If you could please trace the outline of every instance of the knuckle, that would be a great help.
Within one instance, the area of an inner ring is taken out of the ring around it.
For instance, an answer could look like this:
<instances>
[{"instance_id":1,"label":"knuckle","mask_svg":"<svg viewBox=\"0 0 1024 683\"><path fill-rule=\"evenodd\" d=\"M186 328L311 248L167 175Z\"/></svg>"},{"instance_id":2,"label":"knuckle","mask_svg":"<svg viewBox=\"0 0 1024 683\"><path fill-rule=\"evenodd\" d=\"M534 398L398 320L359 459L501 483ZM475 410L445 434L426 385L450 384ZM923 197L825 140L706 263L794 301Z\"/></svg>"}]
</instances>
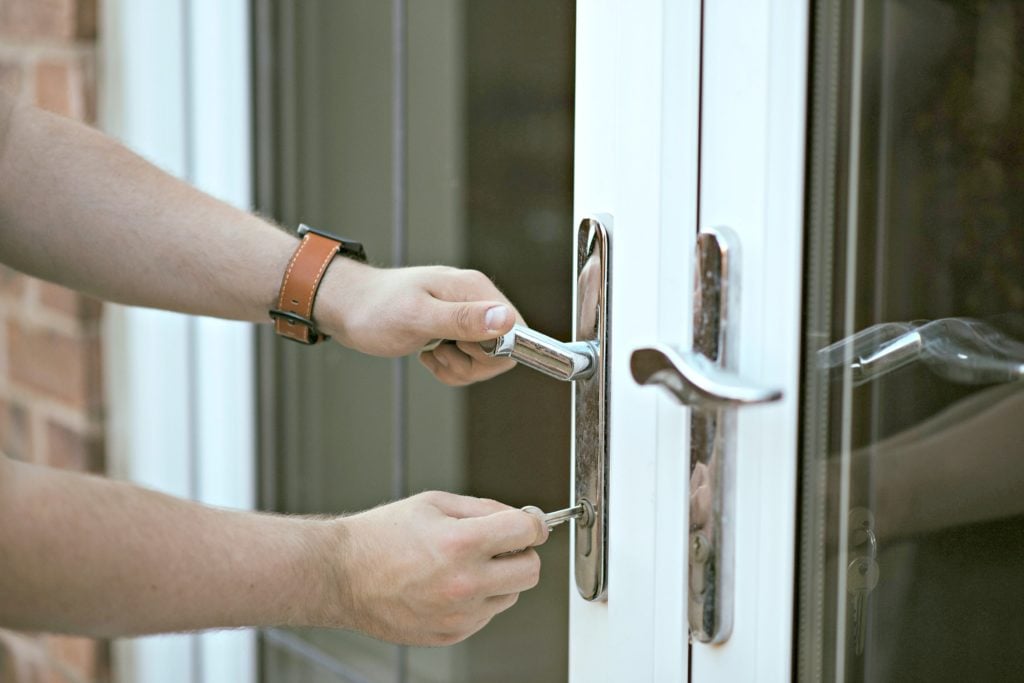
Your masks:
<instances>
[{"instance_id":1,"label":"knuckle","mask_svg":"<svg viewBox=\"0 0 1024 683\"><path fill-rule=\"evenodd\" d=\"M461 603L471 600L475 595L477 591L477 587L476 582L469 576L463 573L458 573L449 578L442 592L443 597L450 602ZM464 619L464 615L457 613L452 618L459 620Z\"/></svg>"},{"instance_id":2,"label":"knuckle","mask_svg":"<svg viewBox=\"0 0 1024 683\"><path fill-rule=\"evenodd\" d=\"M451 646L456 644L465 638L462 634L448 631L437 633L433 639L436 645L443 647Z\"/></svg>"},{"instance_id":3,"label":"knuckle","mask_svg":"<svg viewBox=\"0 0 1024 683\"><path fill-rule=\"evenodd\" d=\"M432 490L428 490L416 494L410 497L411 499L426 503L435 505L443 502L445 495L443 492Z\"/></svg>"},{"instance_id":4,"label":"knuckle","mask_svg":"<svg viewBox=\"0 0 1024 683\"><path fill-rule=\"evenodd\" d=\"M474 374L471 368L462 368L454 369L452 373L454 377L454 379L464 384L474 382Z\"/></svg>"},{"instance_id":5,"label":"knuckle","mask_svg":"<svg viewBox=\"0 0 1024 683\"><path fill-rule=\"evenodd\" d=\"M527 567L527 580L528 578L530 588L536 587L539 583L541 574L541 560L539 554L532 550L530 556L530 561Z\"/></svg>"},{"instance_id":6,"label":"knuckle","mask_svg":"<svg viewBox=\"0 0 1024 683\"><path fill-rule=\"evenodd\" d=\"M490 277L478 270L467 270L463 272L463 277L467 285L475 292L479 294L486 292L491 293L495 288L494 284Z\"/></svg>"},{"instance_id":7,"label":"knuckle","mask_svg":"<svg viewBox=\"0 0 1024 683\"><path fill-rule=\"evenodd\" d=\"M472 276L476 282L482 285L489 287L493 286L493 283L490 277L480 271L474 270L472 272Z\"/></svg>"},{"instance_id":8,"label":"knuckle","mask_svg":"<svg viewBox=\"0 0 1024 683\"><path fill-rule=\"evenodd\" d=\"M463 305L454 308L452 314L452 321L455 329L464 332L471 330L471 321L472 315L470 307Z\"/></svg>"},{"instance_id":9,"label":"knuckle","mask_svg":"<svg viewBox=\"0 0 1024 683\"><path fill-rule=\"evenodd\" d=\"M456 557L460 557L466 553L472 546L472 540L468 534L456 527L447 531L441 540L440 547L443 553L449 558Z\"/></svg>"}]
</instances>

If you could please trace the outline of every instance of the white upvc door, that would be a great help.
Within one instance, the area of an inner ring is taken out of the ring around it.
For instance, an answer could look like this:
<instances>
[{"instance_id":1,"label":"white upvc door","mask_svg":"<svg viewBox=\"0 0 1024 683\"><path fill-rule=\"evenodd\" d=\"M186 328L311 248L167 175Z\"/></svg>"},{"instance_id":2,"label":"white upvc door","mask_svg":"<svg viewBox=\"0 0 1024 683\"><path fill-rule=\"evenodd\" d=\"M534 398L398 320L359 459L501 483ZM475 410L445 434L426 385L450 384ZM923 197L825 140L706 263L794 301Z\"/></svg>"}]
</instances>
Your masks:
<instances>
[{"instance_id":1,"label":"white upvc door","mask_svg":"<svg viewBox=\"0 0 1024 683\"><path fill-rule=\"evenodd\" d=\"M737 344L739 374L783 390L781 402L738 410L735 456L735 585L732 635L722 645L692 645L692 681L780 681L791 680L796 523L797 429L800 362L802 255L809 3L786 0L766 0L758 3L704 2L700 198L700 227L728 226L739 237L741 283L738 314L732 317Z\"/></svg>"},{"instance_id":2,"label":"white upvc door","mask_svg":"<svg viewBox=\"0 0 1024 683\"><path fill-rule=\"evenodd\" d=\"M570 680L577 681L789 680L791 668L796 489L796 449L808 9L803 3L780 0L751 3L709 3L654 0L627 3L589 1L578 5L575 180L575 218L596 214L611 216L611 319L608 588L606 602L585 602L572 590L570 613ZM697 231L722 225L739 237L741 290L730 324L737 335L739 374L783 390L782 401L737 412L735 513L725 532L734 534L735 574L732 636L719 645L688 644L687 595L689 476L689 413L660 390L637 386L630 373L630 356L636 348L658 342L689 348L693 258Z\"/></svg>"}]
</instances>

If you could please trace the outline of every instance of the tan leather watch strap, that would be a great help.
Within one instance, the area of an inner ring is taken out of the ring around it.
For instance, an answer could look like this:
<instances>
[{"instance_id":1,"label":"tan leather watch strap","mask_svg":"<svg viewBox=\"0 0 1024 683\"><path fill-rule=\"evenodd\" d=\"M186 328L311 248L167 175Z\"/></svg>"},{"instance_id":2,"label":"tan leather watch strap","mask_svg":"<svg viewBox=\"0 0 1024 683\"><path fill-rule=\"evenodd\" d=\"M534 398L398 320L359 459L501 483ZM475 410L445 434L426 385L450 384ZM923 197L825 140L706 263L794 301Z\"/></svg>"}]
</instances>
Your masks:
<instances>
[{"instance_id":1,"label":"tan leather watch strap","mask_svg":"<svg viewBox=\"0 0 1024 683\"><path fill-rule=\"evenodd\" d=\"M300 343L311 345L330 337L320 332L312 317L316 296L322 279L331 262L339 253L358 261L366 262L366 253L361 243L334 235L303 224L298 227L298 233L302 238L288 265L282 280L276 308L268 312L274 321L276 334Z\"/></svg>"},{"instance_id":2,"label":"tan leather watch strap","mask_svg":"<svg viewBox=\"0 0 1024 683\"><path fill-rule=\"evenodd\" d=\"M342 247L340 242L312 232L306 232L290 261L282 280L277 307L271 314L275 319L275 331L280 335L305 344L315 344L323 338L312 321L313 306L320 283L327 268Z\"/></svg>"}]
</instances>

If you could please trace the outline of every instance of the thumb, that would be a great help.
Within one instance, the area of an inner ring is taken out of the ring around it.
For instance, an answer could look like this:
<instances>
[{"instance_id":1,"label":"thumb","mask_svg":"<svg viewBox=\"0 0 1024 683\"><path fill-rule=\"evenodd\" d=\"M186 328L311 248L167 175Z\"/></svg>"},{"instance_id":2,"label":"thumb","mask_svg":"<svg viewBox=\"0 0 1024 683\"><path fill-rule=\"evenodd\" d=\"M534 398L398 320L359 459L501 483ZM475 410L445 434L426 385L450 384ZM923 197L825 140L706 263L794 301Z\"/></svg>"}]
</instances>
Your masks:
<instances>
[{"instance_id":1,"label":"thumb","mask_svg":"<svg viewBox=\"0 0 1024 683\"><path fill-rule=\"evenodd\" d=\"M435 300L428 323L431 337L449 339L457 341L483 341L495 338L510 331L516 320L515 313L509 305L501 302L478 301L474 302L450 302Z\"/></svg>"}]
</instances>

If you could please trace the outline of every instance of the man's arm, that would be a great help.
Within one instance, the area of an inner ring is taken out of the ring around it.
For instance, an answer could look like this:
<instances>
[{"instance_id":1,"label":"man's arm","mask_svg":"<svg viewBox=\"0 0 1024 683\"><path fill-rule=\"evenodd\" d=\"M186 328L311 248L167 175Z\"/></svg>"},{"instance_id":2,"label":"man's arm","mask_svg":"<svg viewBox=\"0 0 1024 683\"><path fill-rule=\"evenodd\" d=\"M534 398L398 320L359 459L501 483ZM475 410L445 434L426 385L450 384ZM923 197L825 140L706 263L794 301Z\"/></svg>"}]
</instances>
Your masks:
<instances>
[{"instance_id":1,"label":"man's arm","mask_svg":"<svg viewBox=\"0 0 1024 683\"><path fill-rule=\"evenodd\" d=\"M540 560L533 549L499 558L494 555L542 543L548 532L537 517L492 501L440 493L423 494L358 515L334 519L312 519L216 509L113 481L24 464L0 458L0 626L105 636L262 625L323 626L355 629L391 641L425 645L449 644L465 638L515 602L518 593L537 584Z\"/></svg>"},{"instance_id":2,"label":"man's arm","mask_svg":"<svg viewBox=\"0 0 1024 683\"><path fill-rule=\"evenodd\" d=\"M19 270L112 301L204 315L263 322L276 302L278 286L298 239L257 216L235 209L166 174L106 136L75 122L26 106L16 106L0 92L0 260ZM324 277L313 315L322 329L351 348L376 355L397 356L412 353L436 337L476 343L510 330L517 312L487 278L476 272L444 268L375 269L341 257L335 260ZM423 361L442 380L455 385L486 378L512 367L510 361L489 359L472 344L463 343L461 352L445 344Z\"/></svg>"}]
</instances>

